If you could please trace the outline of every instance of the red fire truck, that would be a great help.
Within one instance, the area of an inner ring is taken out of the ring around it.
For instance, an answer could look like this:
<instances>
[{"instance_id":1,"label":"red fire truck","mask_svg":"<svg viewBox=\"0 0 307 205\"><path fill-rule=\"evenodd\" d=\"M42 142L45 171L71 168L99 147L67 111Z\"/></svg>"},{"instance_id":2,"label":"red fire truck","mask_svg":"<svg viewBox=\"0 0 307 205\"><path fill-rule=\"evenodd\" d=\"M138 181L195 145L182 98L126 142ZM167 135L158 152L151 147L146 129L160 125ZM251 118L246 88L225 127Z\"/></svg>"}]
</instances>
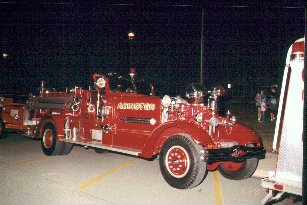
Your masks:
<instances>
[{"instance_id":1,"label":"red fire truck","mask_svg":"<svg viewBox=\"0 0 307 205\"><path fill-rule=\"evenodd\" d=\"M160 169L165 180L170 186L180 189L192 188L200 184L205 178L207 171L218 170L224 177L234 180L246 179L254 173L258 165L258 161L266 156L260 137L252 129L240 123L236 123L236 118L229 113L226 117L217 116L216 97L219 93L218 91L211 92L208 103L203 100L206 93L202 85L198 84L192 84L187 87L186 98L165 96L161 98L153 95L152 87L137 81L135 77L136 71L132 69L129 78L113 74L102 75L98 74L93 74L93 81L95 89L84 89L76 87L70 92L64 92L44 93L34 99L33 106L35 113L40 119L34 133L35 137L41 138L42 151L47 155L65 155L71 152L74 144L102 150L109 150L132 155L143 158L150 159L159 156Z\"/></svg>"},{"instance_id":2,"label":"red fire truck","mask_svg":"<svg viewBox=\"0 0 307 205\"><path fill-rule=\"evenodd\" d=\"M7 95L2 95L0 98L0 138L4 138L3 132L4 130L11 131L16 131L24 135L26 135L30 136L31 130L38 122L35 118L31 117L31 109L28 103L30 102L29 100L31 97L27 95L11 95L5 94Z\"/></svg>"},{"instance_id":3,"label":"red fire truck","mask_svg":"<svg viewBox=\"0 0 307 205\"><path fill-rule=\"evenodd\" d=\"M0 95L0 139L6 137L3 134L4 131L13 131L27 137L34 138L40 137L37 133L37 129L39 125L41 117L40 112L37 110L33 109L33 101L35 97L32 93L27 95L17 94L4 94ZM45 87L45 81L42 81L40 89L38 94L51 92L52 89Z\"/></svg>"}]
</instances>

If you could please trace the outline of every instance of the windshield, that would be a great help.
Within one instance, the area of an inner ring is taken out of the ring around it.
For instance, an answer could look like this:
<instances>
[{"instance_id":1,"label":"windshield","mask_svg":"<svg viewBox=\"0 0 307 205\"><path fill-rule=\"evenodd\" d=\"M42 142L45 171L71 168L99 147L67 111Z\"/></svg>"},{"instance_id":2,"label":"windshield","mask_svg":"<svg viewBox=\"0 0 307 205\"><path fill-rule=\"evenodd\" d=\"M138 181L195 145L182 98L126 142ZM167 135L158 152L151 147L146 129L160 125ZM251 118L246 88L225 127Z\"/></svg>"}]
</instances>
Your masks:
<instances>
[{"instance_id":1,"label":"windshield","mask_svg":"<svg viewBox=\"0 0 307 205\"><path fill-rule=\"evenodd\" d=\"M122 92L131 93L135 93L135 91L136 89L136 93L140 94L149 95L153 95L152 91L152 87L151 84L147 83L142 80L136 80L135 83L135 88L132 82L131 78L129 78L122 76L115 75L113 74L114 75L109 75L110 83L110 87L111 91L116 92Z\"/></svg>"}]
</instances>

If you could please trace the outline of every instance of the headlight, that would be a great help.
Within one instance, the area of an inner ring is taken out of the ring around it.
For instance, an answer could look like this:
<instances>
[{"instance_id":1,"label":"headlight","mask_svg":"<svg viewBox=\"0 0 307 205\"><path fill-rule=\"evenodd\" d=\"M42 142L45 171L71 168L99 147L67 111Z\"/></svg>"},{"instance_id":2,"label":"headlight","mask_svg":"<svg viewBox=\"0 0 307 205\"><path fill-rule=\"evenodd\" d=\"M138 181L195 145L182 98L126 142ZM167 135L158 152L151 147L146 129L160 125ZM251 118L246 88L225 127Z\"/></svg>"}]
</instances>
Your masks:
<instances>
[{"instance_id":1,"label":"headlight","mask_svg":"<svg viewBox=\"0 0 307 205\"><path fill-rule=\"evenodd\" d=\"M169 107L170 106L172 101L170 97L171 96L165 95L162 100L161 102L163 107Z\"/></svg>"}]
</instances>

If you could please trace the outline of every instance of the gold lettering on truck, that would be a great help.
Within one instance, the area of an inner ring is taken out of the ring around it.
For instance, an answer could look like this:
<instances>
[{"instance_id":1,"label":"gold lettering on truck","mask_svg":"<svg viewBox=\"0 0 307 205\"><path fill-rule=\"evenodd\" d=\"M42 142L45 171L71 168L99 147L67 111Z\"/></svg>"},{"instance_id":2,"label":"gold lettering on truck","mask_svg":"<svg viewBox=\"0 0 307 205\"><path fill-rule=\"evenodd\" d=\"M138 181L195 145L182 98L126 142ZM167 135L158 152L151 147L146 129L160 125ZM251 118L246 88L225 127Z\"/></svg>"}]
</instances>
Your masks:
<instances>
[{"instance_id":1,"label":"gold lettering on truck","mask_svg":"<svg viewBox=\"0 0 307 205\"><path fill-rule=\"evenodd\" d=\"M147 103L124 103L120 102L117 106L117 109L126 110L144 110L146 111L155 110L155 104Z\"/></svg>"}]
</instances>

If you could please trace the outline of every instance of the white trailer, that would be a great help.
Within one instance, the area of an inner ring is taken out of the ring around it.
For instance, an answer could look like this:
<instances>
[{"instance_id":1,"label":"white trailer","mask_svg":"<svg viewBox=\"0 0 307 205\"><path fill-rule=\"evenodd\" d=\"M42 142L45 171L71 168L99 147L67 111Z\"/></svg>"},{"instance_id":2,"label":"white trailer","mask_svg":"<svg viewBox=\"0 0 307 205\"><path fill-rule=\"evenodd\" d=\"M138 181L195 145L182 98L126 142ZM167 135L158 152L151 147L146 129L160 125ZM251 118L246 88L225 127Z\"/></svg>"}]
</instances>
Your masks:
<instances>
[{"instance_id":1,"label":"white trailer","mask_svg":"<svg viewBox=\"0 0 307 205\"><path fill-rule=\"evenodd\" d=\"M274 200L278 200L284 193L288 193L302 196L302 183L303 161L303 137L304 93L304 56L305 38L301 38L293 43L288 50L282 85L275 131L273 145L273 151L278 152L278 157L276 165L276 169L272 171L272 176L262 179L261 186L269 190L268 195L262 200L262 204L265 204ZM278 144L279 140L279 147L277 150Z\"/></svg>"}]
</instances>

